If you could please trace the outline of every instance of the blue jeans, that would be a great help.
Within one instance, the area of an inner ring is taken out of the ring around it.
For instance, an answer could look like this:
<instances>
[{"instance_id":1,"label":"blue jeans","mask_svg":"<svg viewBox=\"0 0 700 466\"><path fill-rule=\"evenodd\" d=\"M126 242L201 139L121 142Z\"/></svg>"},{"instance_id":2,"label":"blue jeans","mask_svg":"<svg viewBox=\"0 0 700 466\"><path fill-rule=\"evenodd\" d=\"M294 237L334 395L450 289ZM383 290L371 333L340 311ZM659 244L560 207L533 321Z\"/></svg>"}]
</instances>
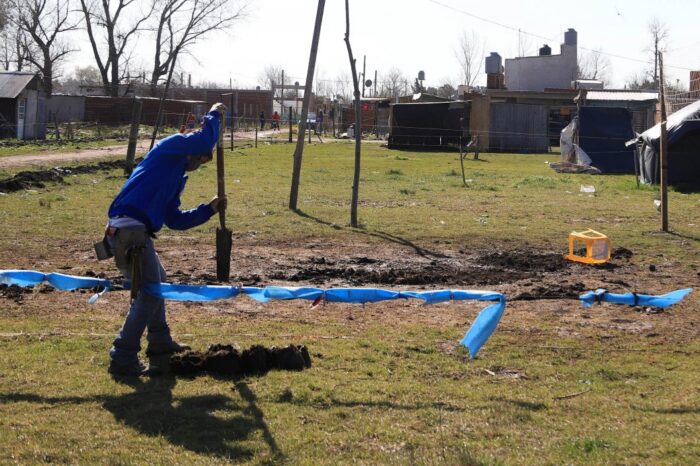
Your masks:
<instances>
[{"instance_id":1,"label":"blue jeans","mask_svg":"<svg viewBox=\"0 0 700 466\"><path fill-rule=\"evenodd\" d=\"M150 344L162 345L172 342L169 327L166 321L164 300L139 290L137 298L133 301L119 334L114 341L110 353L112 360L120 364L132 364L138 361L138 353L141 349L140 342L145 329L148 329L147 339ZM160 262L152 241L145 228L123 228L118 230L114 236L108 238L114 254L117 267L128 280L132 281L132 260L129 250L134 247L142 248L142 269L141 276L142 284L166 282L166 274Z\"/></svg>"}]
</instances>

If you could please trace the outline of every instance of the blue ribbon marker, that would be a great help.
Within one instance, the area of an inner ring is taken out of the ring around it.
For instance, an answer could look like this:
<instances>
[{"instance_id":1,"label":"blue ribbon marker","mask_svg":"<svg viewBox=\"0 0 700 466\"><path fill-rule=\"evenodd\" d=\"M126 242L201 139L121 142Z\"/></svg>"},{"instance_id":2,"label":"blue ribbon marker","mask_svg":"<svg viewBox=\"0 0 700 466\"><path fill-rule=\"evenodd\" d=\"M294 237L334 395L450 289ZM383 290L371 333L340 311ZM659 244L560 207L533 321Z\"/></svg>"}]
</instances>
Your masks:
<instances>
[{"instance_id":1,"label":"blue ribbon marker","mask_svg":"<svg viewBox=\"0 0 700 466\"><path fill-rule=\"evenodd\" d=\"M475 357L480 349L488 340L495 330L505 310L506 298L502 293L480 290L395 291L375 288L331 288L326 290L312 287L281 287L277 286L257 287L246 287L211 285L186 285L162 283L145 285L145 291L150 294L167 300L184 301L209 301L234 298L242 294L263 303L273 300L286 300L301 299L315 301L322 299L329 302L357 303L361 304L396 299L422 299L427 305L450 301L476 300L481 301L497 301L482 310L460 342L468 349L471 358ZM92 296L88 301L91 305L104 293L112 289L110 280L88 277L79 277L57 273L45 274L37 271L21 270L0 270L0 284L27 287L35 286L45 281L58 289L70 291L83 288L103 287L103 291ZM620 294L608 293L604 288L582 294L580 299L585 307L589 307L596 302L608 302L632 305L645 305L659 307L668 307L682 300L692 289L686 288L658 296L632 293ZM123 287L128 288L130 283L125 282Z\"/></svg>"},{"instance_id":2,"label":"blue ribbon marker","mask_svg":"<svg viewBox=\"0 0 700 466\"><path fill-rule=\"evenodd\" d=\"M692 291L692 288L684 288L661 295L652 295L632 293L618 294L609 293L604 289L599 289L582 294L579 298L585 308L590 308L595 302L606 302L636 306L651 306L665 308L675 304L679 302Z\"/></svg>"}]
</instances>

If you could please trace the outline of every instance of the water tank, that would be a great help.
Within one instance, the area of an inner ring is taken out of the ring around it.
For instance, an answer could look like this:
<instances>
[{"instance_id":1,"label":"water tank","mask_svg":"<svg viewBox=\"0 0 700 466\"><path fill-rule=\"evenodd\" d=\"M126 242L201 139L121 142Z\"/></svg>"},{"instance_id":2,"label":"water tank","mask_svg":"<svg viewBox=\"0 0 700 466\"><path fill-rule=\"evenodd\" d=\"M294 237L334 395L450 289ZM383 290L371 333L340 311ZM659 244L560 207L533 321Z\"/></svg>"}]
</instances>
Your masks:
<instances>
[{"instance_id":1,"label":"water tank","mask_svg":"<svg viewBox=\"0 0 700 466\"><path fill-rule=\"evenodd\" d=\"M487 74L497 74L501 72L501 66L502 60L500 55L495 52L491 52L489 56L485 58L485 70Z\"/></svg>"},{"instance_id":2,"label":"water tank","mask_svg":"<svg viewBox=\"0 0 700 466\"><path fill-rule=\"evenodd\" d=\"M550 47L546 44L544 44L539 50L539 55L542 56L550 56L552 53L552 51Z\"/></svg>"},{"instance_id":3,"label":"water tank","mask_svg":"<svg viewBox=\"0 0 700 466\"><path fill-rule=\"evenodd\" d=\"M418 80L421 81L425 80L425 72L421 70L421 71L418 72Z\"/></svg>"},{"instance_id":4,"label":"water tank","mask_svg":"<svg viewBox=\"0 0 700 466\"><path fill-rule=\"evenodd\" d=\"M577 45L577 33L575 29L571 28L569 28L564 34L564 43L567 45Z\"/></svg>"}]
</instances>

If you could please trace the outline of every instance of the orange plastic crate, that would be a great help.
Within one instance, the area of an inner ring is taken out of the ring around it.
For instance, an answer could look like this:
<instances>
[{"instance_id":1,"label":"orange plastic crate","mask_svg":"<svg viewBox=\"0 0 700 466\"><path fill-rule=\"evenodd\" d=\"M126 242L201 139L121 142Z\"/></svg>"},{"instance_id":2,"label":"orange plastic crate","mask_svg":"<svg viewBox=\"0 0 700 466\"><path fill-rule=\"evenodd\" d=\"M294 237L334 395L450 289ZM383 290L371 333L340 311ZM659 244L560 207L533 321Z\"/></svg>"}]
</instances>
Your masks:
<instances>
[{"instance_id":1,"label":"orange plastic crate","mask_svg":"<svg viewBox=\"0 0 700 466\"><path fill-rule=\"evenodd\" d=\"M566 259L587 264L601 264L609 261L611 257L611 241L606 235L591 229L580 232L571 232L568 239L569 245L569 252L565 257ZM574 253L585 246L586 252L585 257Z\"/></svg>"}]
</instances>

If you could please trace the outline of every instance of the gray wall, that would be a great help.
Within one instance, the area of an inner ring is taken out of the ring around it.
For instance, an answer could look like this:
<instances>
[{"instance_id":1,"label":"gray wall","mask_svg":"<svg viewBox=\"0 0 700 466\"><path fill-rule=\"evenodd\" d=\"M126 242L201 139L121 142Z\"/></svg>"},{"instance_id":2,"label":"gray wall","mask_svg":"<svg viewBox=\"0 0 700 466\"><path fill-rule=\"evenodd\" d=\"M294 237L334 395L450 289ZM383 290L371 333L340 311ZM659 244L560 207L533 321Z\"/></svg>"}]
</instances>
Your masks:
<instances>
[{"instance_id":1,"label":"gray wall","mask_svg":"<svg viewBox=\"0 0 700 466\"><path fill-rule=\"evenodd\" d=\"M548 114L547 107L540 105L505 103L491 103L490 115L489 151L522 153L545 152L549 151L548 130Z\"/></svg>"},{"instance_id":2,"label":"gray wall","mask_svg":"<svg viewBox=\"0 0 700 466\"><path fill-rule=\"evenodd\" d=\"M53 115L56 114L57 122L62 123L72 121L83 121L85 113L85 96L53 95L51 98L46 100L47 117L50 124L54 124L54 119Z\"/></svg>"},{"instance_id":3,"label":"gray wall","mask_svg":"<svg viewBox=\"0 0 700 466\"><path fill-rule=\"evenodd\" d=\"M542 91L547 88L554 89L569 89L572 81L576 79L577 67L577 45L561 44L561 55L552 55L514 58L505 60L505 85L508 90Z\"/></svg>"}]
</instances>

